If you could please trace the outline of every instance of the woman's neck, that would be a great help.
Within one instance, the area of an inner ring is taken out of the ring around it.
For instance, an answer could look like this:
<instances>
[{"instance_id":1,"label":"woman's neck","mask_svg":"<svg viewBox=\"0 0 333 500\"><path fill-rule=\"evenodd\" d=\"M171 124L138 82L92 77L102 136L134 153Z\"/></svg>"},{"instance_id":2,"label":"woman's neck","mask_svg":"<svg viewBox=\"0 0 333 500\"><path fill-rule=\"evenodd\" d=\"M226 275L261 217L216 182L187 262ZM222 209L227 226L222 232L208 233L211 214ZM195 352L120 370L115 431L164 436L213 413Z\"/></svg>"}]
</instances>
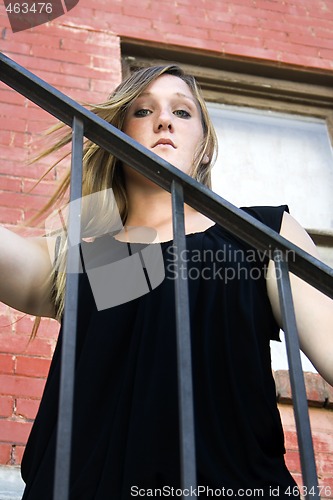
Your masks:
<instances>
[{"instance_id":1,"label":"woman's neck","mask_svg":"<svg viewBox=\"0 0 333 500\"><path fill-rule=\"evenodd\" d=\"M150 228L157 231L157 241L168 241L173 238L171 194L159 187L155 185L144 190L136 189L129 193L128 201L129 203L129 209L126 224L127 228L138 228L143 227ZM212 225L212 221L191 207L185 204L184 206L185 224L185 230L186 234L203 231ZM134 231L135 236L137 236L136 231Z\"/></svg>"}]
</instances>

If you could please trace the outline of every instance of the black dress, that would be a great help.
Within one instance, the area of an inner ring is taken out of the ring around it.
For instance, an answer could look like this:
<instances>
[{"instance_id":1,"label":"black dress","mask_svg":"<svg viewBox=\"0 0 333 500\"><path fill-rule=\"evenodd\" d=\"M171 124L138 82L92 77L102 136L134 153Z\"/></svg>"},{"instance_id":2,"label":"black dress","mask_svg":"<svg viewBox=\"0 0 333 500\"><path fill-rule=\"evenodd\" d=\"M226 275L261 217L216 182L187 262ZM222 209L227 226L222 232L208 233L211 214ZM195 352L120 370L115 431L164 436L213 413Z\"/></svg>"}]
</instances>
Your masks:
<instances>
[{"instance_id":1,"label":"black dress","mask_svg":"<svg viewBox=\"0 0 333 500\"><path fill-rule=\"evenodd\" d=\"M269 259L234 237L217 224L203 232L187 235L187 246L194 387L195 422L198 484L202 486L200 498L212 497L212 490L217 490L216 496L244 496L244 490L260 489L258 496L264 498L283 497L290 499L295 483L285 466L283 432L277 407L274 381L272 376L269 339L279 340L279 329L274 319L266 291L265 274ZM78 328L70 500L129 500L136 496L157 498L180 487L175 317L174 297L175 255L172 242L165 242L161 244L165 267L165 277L161 284L148 293L128 302L98 311L86 272L80 275ZM61 336L61 331L40 407L27 445L22 464L22 475L26 485L23 500L51 500L52 496ZM278 232L286 206L276 207L252 207L243 209ZM108 235L85 245L98 245L105 238L111 238L115 248L126 246ZM219 495L223 488L230 494Z\"/></svg>"}]
</instances>

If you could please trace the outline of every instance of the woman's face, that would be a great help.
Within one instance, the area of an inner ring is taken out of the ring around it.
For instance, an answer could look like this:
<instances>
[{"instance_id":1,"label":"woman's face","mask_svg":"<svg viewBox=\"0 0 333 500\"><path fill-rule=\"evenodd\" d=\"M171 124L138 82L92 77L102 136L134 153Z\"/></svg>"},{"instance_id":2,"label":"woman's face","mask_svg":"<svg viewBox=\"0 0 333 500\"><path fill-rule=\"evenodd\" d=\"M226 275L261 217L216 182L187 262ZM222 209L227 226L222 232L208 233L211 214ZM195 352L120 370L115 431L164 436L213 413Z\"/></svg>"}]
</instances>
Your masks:
<instances>
[{"instance_id":1,"label":"woman's face","mask_svg":"<svg viewBox=\"0 0 333 500\"><path fill-rule=\"evenodd\" d=\"M149 85L145 91L132 103L126 113L123 127L123 131L138 142L178 168L186 173L190 173L194 158L203 137L203 130L201 120L201 113L189 87L183 80L175 76L166 74L161 76Z\"/></svg>"}]
</instances>

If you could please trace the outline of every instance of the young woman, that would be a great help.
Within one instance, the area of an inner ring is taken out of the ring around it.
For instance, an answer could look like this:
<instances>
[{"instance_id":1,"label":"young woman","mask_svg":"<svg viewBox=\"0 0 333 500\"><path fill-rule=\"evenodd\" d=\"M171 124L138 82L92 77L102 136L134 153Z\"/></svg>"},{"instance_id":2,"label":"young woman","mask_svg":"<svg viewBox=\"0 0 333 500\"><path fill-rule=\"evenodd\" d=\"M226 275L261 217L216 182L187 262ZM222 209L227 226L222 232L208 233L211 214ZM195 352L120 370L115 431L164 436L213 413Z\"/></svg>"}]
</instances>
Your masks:
<instances>
[{"instance_id":1,"label":"young woman","mask_svg":"<svg viewBox=\"0 0 333 500\"><path fill-rule=\"evenodd\" d=\"M162 251L165 277L153 290L111 307L98 307L86 268L80 275L70 500L126 500L136 496L157 497L159 489L165 492L180 486L174 287L174 260L170 195L140 174L88 141L85 145L83 195L112 191L115 198L101 197L98 211L84 211L83 235L89 237L80 244L83 257L88 255L107 265L131 243L137 250L147 246L142 228L153 228ZM190 305L198 485L204 487L200 497L209 497L214 489L231 489L236 497L246 490L260 489L262 498L270 498L272 489L288 499L295 484L284 463L284 444L270 363L269 339L277 340L281 321L274 265L221 227L189 206L185 206L188 275ZM216 137L202 97L194 80L175 65L140 70L124 81L104 104L95 107L93 111L184 172L210 187L210 171L216 150ZM0 247L1 284L0 300L18 309L40 316L62 317L65 280L64 266L66 255L63 240L59 251L55 251L55 237L23 239L1 228ZM61 337L61 330L41 404L23 459L22 474L26 484L23 500L47 500L52 499ZM291 277L301 348L326 380L333 384L333 302L297 278ZM315 247L306 233L288 213L286 206L243 208L249 213L313 255L317 255ZM118 209L124 229L112 232L114 214ZM68 184L66 178L55 198L65 191ZM57 147L70 141L67 135ZM109 292L116 293L117 285Z\"/></svg>"}]
</instances>

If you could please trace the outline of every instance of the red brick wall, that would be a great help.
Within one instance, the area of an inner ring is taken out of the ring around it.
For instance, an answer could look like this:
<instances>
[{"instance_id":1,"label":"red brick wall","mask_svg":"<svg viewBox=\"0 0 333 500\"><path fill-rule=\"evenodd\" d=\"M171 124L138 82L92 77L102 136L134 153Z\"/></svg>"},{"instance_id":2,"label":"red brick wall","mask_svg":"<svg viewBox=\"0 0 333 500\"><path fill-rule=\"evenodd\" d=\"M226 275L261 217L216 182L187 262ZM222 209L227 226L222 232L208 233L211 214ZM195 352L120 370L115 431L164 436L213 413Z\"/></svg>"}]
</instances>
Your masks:
<instances>
[{"instance_id":1,"label":"red brick wall","mask_svg":"<svg viewBox=\"0 0 333 500\"><path fill-rule=\"evenodd\" d=\"M333 498L333 412L320 408L310 407L309 410L311 429L315 453L319 490L321 498ZM295 430L295 424L292 405L280 404L279 408L282 420L285 436L286 458L286 463L302 492L302 482L300 461L297 440L297 436ZM311 491L309 497L311 499Z\"/></svg>"},{"instance_id":2,"label":"red brick wall","mask_svg":"<svg viewBox=\"0 0 333 500\"><path fill-rule=\"evenodd\" d=\"M333 2L329 0L179 0L140 0L128 0L96 1L80 0L79 4L70 12L48 24L12 34L3 3L0 4L1 48L4 53L76 100L94 102L102 101L121 79L120 52L120 36L188 48L194 48L221 55L265 60L286 64L333 71ZM19 464L24 446L36 411L45 380L58 329L56 321L44 320L36 341L27 344L32 325L32 318L0 305L0 464ZM61 176L61 168L47 175L34 191L29 192L35 182L46 170L48 162L28 166L26 162L37 149L36 139L54 120L27 100L1 84L0 88L1 118L0 145L0 223L18 231L18 226L43 206ZM331 463L333 450L326 446L327 463ZM326 434L332 441L332 420L328 432L322 436L324 442ZM317 410L331 416L330 409ZM294 429L288 436L293 444ZM295 474L299 474L299 465L295 468Z\"/></svg>"}]
</instances>

